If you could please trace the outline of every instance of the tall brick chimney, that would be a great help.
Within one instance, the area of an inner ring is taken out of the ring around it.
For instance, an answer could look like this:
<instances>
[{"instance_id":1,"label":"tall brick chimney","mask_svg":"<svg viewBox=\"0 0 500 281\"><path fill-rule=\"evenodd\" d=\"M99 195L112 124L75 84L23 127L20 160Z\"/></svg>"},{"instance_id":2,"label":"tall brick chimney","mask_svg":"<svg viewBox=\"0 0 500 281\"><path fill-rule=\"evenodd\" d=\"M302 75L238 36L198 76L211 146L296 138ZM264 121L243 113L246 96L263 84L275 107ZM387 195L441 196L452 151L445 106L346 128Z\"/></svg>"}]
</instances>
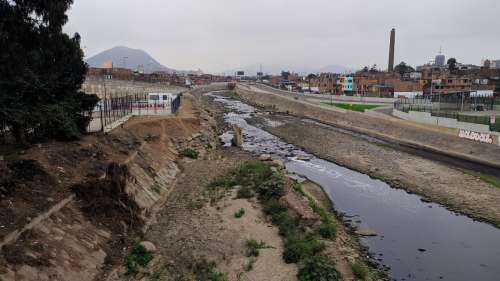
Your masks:
<instances>
[{"instance_id":1,"label":"tall brick chimney","mask_svg":"<svg viewBox=\"0 0 500 281\"><path fill-rule=\"evenodd\" d=\"M395 30L394 27L391 31L390 38L389 59L388 68L388 72L393 72L394 68L394 63L395 45Z\"/></svg>"}]
</instances>

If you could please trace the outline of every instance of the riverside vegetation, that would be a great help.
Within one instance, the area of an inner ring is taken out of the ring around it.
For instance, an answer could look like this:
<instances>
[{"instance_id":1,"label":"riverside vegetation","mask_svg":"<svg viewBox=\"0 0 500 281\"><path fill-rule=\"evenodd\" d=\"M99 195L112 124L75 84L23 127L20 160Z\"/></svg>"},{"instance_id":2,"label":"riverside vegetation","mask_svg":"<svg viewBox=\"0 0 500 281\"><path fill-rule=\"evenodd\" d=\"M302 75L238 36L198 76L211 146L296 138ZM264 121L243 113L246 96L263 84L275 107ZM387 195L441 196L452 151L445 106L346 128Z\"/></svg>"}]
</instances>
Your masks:
<instances>
[{"instance_id":1,"label":"riverside vegetation","mask_svg":"<svg viewBox=\"0 0 500 281\"><path fill-rule=\"evenodd\" d=\"M269 164L256 161L250 161L216 179L209 184L208 189L214 191L221 189L232 189L237 188L245 191L240 193L244 199L255 195L263 206L264 212L270 221L279 228L279 233L284 242L283 260L287 263L297 263L299 269L297 277L299 281L306 281L319 280L334 281L339 279L339 274L335 268L335 264L321 253L326 248L320 238L335 239L336 225L330 214L311 200L309 200L311 208L321 217L321 225L317 229L307 226L303 220L296 215L279 200L285 195L285 187L286 183L283 174L273 170ZM254 241L247 241L248 253L254 257L258 256L258 250L267 247L265 243ZM301 191L300 186L295 186L294 189Z\"/></svg>"}]
</instances>

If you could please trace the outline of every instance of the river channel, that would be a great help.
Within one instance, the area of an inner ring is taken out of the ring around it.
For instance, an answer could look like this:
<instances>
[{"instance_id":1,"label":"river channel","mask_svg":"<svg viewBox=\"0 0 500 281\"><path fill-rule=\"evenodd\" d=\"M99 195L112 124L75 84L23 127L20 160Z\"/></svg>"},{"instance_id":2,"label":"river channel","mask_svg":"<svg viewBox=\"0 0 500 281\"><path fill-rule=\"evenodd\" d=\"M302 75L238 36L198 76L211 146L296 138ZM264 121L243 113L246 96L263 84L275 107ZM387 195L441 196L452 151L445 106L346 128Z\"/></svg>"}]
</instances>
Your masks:
<instances>
[{"instance_id":1,"label":"river channel","mask_svg":"<svg viewBox=\"0 0 500 281\"><path fill-rule=\"evenodd\" d=\"M370 255L383 267L387 268L390 280L411 280L496 281L500 280L500 230L490 225L450 211L438 204L425 202L418 196L400 189L396 189L379 180L373 179L366 175L318 158L253 125L248 124L246 120L257 114L265 119L269 126L279 126L280 124L265 118L265 113L261 113L255 108L239 101L212 93L211 96L230 110L224 117L226 122L242 127L244 140L242 149L258 154L266 153L284 161L288 172L294 173L320 185L330 198L337 212L343 213L358 228L373 231L377 236L361 237L361 242L368 247ZM233 135L230 131L221 136L222 141L228 144Z\"/></svg>"}]
</instances>

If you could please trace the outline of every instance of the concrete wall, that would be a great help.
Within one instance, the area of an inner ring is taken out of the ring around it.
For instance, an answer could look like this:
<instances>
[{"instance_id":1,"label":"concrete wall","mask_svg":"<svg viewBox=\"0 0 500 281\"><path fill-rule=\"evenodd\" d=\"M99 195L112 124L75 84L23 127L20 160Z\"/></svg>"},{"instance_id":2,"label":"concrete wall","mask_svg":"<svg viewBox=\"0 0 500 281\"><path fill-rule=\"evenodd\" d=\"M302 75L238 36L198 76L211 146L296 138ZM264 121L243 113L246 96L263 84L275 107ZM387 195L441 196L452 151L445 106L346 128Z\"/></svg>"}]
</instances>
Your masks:
<instances>
[{"instance_id":1,"label":"concrete wall","mask_svg":"<svg viewBox=\"0 0 500 281\"><path fill-rule=\"evenodd\" d=\"M393 115L399 118L416 122L434 125L450 128L461 129L492 134L496 135L500 135L500 133L490 131L489 126L486 125L470 123L458 121L457 119L448 118L432 116L429 112L423 112L411 111L408 113L393 109Z\"/></svg>"}]
</instances>

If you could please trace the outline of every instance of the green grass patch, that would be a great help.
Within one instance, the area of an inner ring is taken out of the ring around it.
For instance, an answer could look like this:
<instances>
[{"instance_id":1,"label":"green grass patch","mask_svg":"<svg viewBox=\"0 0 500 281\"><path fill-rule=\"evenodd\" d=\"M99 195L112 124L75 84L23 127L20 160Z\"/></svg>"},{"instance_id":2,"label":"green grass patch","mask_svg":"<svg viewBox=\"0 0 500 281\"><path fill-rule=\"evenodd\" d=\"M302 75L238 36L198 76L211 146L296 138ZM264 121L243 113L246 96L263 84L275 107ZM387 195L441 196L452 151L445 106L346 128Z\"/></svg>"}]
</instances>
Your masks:
<instances>
[{"instance_id":1,"label":"green grass patch","mask_svg":"<svg viewBox=\"0 0 500 281\"><path fill-rule=\"evenodd\" d=\"M324 250L325 246L315 235L311 234L303 234L292 237L288 237L285 241L284 247L283 258L286 263L296 263L306 258L310 258Z\"/></svg>"},{"instance_id":2,"label":"green grass patch","mask_svg":"<svg viewBox=\"0 0 500 281\"><path fill-rule=\"evenodd\" d=\"M465 170L462 170L464 173L478 178L487 183L497 188L500 188L500 179L492 175L483 174L478 172L473 171L464 169Z\"/></svg>"},{"instance_id":3,"label":"green grass patch","mask_svg":"<svg viewBox=\"0 0 500 281\"><path fill-rule=\"evenodd\" d=\"M328 222L326 223L322 223L322 224L319 228L318 232L323 238L328 239L333 239L336 237L337 231L337 226L332 222Z\"/></svg>"},{"instance_id":4,"label":"green grass patch","mask_svg":"<svg viewBox=\"0 0 500 281\"><path fill-rule=\"evenodd\" d=\"M333 106L347 110L362 112L363 112L366 110L370 110L376 108L381 107L381 105L367 104L344 103L334 103L322 102L322 104Z\"/></svg>"},{"instance_id":5,"label":"green grass patch","mask_svg":"<svg viewBox=\"0 0 500 281\"><path fill-rule=\"evenodd\" d=\"M351 269L356 278L360 280L366 280L370 273L369 269L363 264L361 262L357 261L352 264L351 265Z\"/></svg>"},{"instance_id":6,"label":"green grass patch","mask_svg":"<svg viewBox=\"0 0 500 281\"><path fill-rule=\"evenodd\" d=\"M254 239L250 239L248 240L247 240L245 245L246 247L246 253L245 253L247 257L255 257L259 256L259 250L261 249L265 249L272 248L263 241L261 241L259 242Z\"/></svg>"},{"instance_id":7,"label":"green grass patch","mask_svg":"<svg viewBox=\"0 0 500 281\"><path fill-rule=\"evenodd\" d=\"M187 157L193 159L198 159L199 155L199 152L196 150L191 148L187 148L180 152L180 154L185 157Z\"/></svg>"},{"instance_id":8,"label":"green grass patch","mask_svg":"<svg viewBox=\"0 0 500 281\"><path fill-rule=\"evenodd\" d=\"M234 215L235 218L239 218L243 217L243 216L245 213L245 209L241 208L241 209L237 211Z\"/></svg>"},{"instance_id":9,"label":"green grass patch","mask_svg":"<svg viewBox=\"0 0 500 281\"><path fill-rule=\"evenodd\" d=\"M324 281L335 281L339 280L339 274L335 268L335 264L327 258L322 256L315 256L306 259L300 262L298 268L299 268L298 277L298 281L317 281L319 280Z\"/></svg>"},{"instance_id":10,"label":"green grass patch","mask_svg":"<svg viewBox=\"0 0 500 281\"><path fill-rule=\"evenodd\" d=\"M140 268L146 267L153 258L153 254L145 249L145 248L137 242L135 242L129 254L125 257L124 262L124 266L126 270L126 275L128 276L135 275L140 272Z\"/></svg>"}]
</instances>

